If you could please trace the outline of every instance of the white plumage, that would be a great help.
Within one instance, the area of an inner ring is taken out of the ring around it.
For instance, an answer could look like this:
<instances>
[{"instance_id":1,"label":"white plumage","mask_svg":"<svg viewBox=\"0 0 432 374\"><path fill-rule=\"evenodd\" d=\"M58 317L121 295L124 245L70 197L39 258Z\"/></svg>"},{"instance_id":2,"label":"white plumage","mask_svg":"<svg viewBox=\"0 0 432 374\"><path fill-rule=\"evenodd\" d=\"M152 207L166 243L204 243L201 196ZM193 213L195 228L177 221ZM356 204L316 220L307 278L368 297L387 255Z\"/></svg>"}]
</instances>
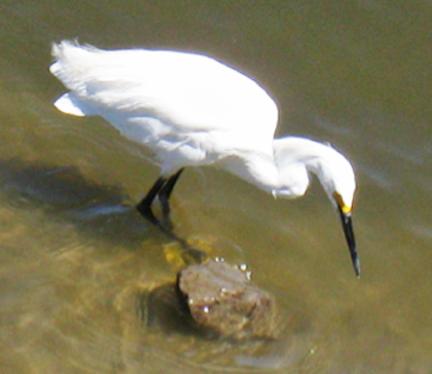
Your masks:
<instances>
[{"instance_id":1,"label":"white plumage","mask_svg":"<svg viewBox=\"0 0 432 374\"><path fill-rule=\"evenodd\" d=\"M316 174L332 202L340 214L356 272L359 275L359 265L351 222L351 212L356 183L352 166L344 156L329 146L305 138L289 137L274 139L278 118L278 109L271 97L252 79L212 58L192 53L138 49L107 51L90 46L82 46L69 40L53 45L55 61L49 69L69 90L54 103L61 112L79 116L98 115L106 119L126 137L151 149L161 167L161 176L145 198L137 207L140 212L155 222L150 206L156 195L161 199L165 214L169 212L168 199L179 176L184 167L212 164L222 167L276 196L292 198L304 195L309 183L309 172Z\"/></svg>"}]
</instances>

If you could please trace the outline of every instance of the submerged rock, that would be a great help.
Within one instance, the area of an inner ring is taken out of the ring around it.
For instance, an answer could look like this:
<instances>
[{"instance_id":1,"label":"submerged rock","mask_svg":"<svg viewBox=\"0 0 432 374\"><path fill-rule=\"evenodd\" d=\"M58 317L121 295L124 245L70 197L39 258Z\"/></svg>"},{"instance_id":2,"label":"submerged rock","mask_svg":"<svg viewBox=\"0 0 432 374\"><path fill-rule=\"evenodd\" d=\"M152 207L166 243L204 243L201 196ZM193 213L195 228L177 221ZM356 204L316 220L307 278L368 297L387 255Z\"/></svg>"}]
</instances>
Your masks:
<instances>
[{"instance_id":1,"label":"submerged rock","mask_svg":"<svg viewBox=\"0 0 432 374\"><path fill-rule=\"evenodd\" d=\"M277 316L276 305L274 297L251 282L247 273L224 262L209 261L205 263L190 265L180 271L178 275L177 288L179 294L190 313L194 324L201 331L212 333L218 336L229 337L236 339L253 338L274 338L277 322Z\"/></svg>"}]
</instances>

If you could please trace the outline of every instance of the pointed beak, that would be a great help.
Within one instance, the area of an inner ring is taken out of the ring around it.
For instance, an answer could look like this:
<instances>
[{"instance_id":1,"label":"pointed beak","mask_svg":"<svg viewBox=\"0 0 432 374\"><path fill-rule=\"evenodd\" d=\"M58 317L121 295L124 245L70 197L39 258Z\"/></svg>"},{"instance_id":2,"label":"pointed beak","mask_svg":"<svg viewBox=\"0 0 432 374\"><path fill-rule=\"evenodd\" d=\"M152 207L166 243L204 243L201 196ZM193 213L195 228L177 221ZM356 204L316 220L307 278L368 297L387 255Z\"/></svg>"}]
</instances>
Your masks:
<instances>
[{"instance_id":1,"label":"pointed beak","mask_svg":"<svg viewBox=\"0 0 432 374\"><path fill-rule=\"evenodd\" d=\"M354 268L357 277L360 277L360 263L357 251L355 239L352 224L351 209L346 207L347 206L342 206L338 203L338 207L340 218L341 218L342 226L348 246L350 253L351 258Z\"/></svg>"}]
</instances>

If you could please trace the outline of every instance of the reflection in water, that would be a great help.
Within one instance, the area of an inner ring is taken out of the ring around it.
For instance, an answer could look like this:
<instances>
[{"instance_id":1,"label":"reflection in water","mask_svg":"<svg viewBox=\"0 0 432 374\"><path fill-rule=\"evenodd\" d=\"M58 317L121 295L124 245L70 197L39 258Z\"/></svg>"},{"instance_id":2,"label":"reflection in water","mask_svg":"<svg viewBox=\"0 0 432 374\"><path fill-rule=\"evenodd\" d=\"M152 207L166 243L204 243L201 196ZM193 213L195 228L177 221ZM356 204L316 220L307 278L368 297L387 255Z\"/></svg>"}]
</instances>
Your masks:
<instances>
[{"instance_id":1,"label":"reflection in water","mask_svg":"<svg viewBox=\"0 0 432 374\"><path fill-rule=\"evenodd\" d=\"M161 250L167 239L141 218L134 208L123 205L127 198L118 187L99 185L85 180L76 168L30 164L15 159L2 162L0 169L0 182L3 204L1 219L7 229L2 234L2 289L8 292L2 303L3 314L9 322L8 339L11 350L9 354L13 370L19 370L13 356L26 357L27 364L51 371L61 363L73 370L121 371L140 372L149 364L151 369L168 365L179 365L183 368L200 363L210 371L236 366L283 367L294 364L308 355L307 334L300 329L294 315L285 318L290 335L289 343L284 339L276 341L261 339L243 342L231 342L208 338L189 326L172 306L174 295L165 284L174 282L175 275L164 260ZM147 364L149 354L158 359ZM293 352L287 356L287 348Z\"/></svg>"}]
</instances>

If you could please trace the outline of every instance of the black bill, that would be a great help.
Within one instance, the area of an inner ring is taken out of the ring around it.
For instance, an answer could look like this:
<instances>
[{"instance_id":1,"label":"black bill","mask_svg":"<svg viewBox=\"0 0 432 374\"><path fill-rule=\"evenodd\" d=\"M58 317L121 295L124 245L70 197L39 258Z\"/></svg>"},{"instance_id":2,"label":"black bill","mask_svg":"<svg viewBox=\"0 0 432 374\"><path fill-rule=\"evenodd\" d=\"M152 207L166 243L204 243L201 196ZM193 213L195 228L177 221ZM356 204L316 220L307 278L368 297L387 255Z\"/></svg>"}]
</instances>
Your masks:
<instances>
[{"instance_id":1,"label":"black bill","mask_svg":"<svg viewBox=\"0 0 432 374\"><path fill-rule=\"evenodd\" d=\"M360 277L360 262L357 251L354 234L352 224L351 213L344 213L339 205L339 212L345 237L346 238L350 253L355 272L357 277Z\"/></svg>"}]
</instances>

